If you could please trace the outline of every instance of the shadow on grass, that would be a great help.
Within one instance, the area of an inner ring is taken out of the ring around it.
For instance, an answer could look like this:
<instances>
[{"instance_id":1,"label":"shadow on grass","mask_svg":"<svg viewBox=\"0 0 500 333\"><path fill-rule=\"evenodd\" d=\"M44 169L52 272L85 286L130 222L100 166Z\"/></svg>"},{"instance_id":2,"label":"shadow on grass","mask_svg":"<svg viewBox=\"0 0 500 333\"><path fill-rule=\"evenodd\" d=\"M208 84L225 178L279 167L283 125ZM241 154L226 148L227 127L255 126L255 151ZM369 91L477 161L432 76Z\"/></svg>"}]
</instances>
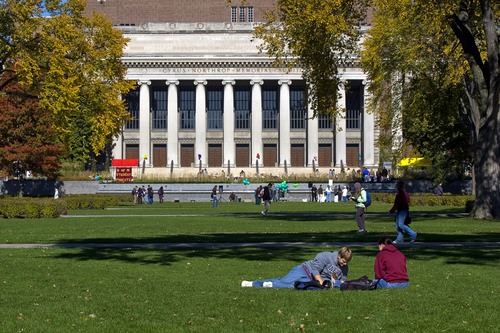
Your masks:
<instances>
[{"instance_id":1,"label":"shadow on grass","mask_svg":"<svg viewBox=\"0 0 500 333\"><path fill-rule=\"evenodd\" d=\"M314 258L318 251L317 247L269 247L229 248L197 248L193 249L183 248L151 248L82 248L57 255L55 258L86 261L118 261L133 264L151 264L167 266L193 258L208 258L231 259L254 261L268 261L287 260L291 262L290 269L295 264ZM461 264L474 266L479 265L484 266L500 264L500 248L477 247L467 248L458 247L432 248L414 247L416 248L403 248L402 252L406 254L408 260L426 261L441 258L445 264ZM354 257L362 257L375 258L377 251L376 246L352 246ZM328 249L322 247L320 251ZM338 250L332 247L331 251Z\"/></svg>"},{"instance_id":2,"label":"shadow on grass","mask_svg":"<svg viewBox=\"0 0 500 333\"><path fill-rule=\"evenodd\" d=\"M355 223L353 218L353 230L338 232L275 232L184 234L137 238L107 238L61 239L58 244L62 247L66 245L70 249L55 258L75 260L105 260L125 262L133 264L146 264L169 265L192 258L213 258L255 261L267 261L288 260L292 264L312 259L318 251L329 249L336 250L335 246L327 248L328 243L344 243L353 244L354 255L374 259L377 252L376 243L381 236L388 236L386 232L370 232L366 234L356 234ZM447 264L486 265L497 265L500 261L500 247L462 246L453 246L437 247L425 245L401 248L410 260L423 261L440 258ZM500 232L481 232L449 235L418 232L418 242L499 242ZM309 212L307 213L276 213L268 218L280 221L303 221L307 222L327 220L335 221L335 214ZM418 221L432 221L437 214L413 211L415 223L411 225L418 231ZM380 212L376 218L368 217L368 226L378 223L392 222L394 217ZM461 218L454 210L439 214ZM255 218L255 213L236 213L243 217ZM304 245L287 244L300 242ZM345 220L345 216L336 215ZM252 243L264 243L256 246ZM389 236L394 236L392 229ZM186 244L182 248L178 244Z\"/></svg>"}]
</instances>

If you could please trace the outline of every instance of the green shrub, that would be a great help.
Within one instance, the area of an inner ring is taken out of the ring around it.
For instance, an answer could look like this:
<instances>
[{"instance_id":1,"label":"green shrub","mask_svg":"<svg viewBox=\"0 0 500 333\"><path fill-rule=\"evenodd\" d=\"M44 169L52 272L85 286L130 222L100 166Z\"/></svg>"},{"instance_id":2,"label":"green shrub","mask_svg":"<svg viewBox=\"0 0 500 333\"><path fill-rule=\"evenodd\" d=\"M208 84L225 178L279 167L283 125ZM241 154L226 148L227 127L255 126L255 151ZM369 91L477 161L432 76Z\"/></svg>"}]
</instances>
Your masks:
<instances>
[{"instance_id":1,"label":"green shrub","mask_svg":"<svg viewBox=\"0 0 500 333\"><path fill-rule=\"evenodd\" d=\"M459 206L466 207L467 203L472 200L472 206L473 204L474 197L470 195L449 195L437 196L432 194L428 194L410 193L411 206ZM385 202L390 204L394 203L396 193L375 193L371 192L372 201L381 202Z\"/></svg>"},{"instance_id":2,"label":"green shrub","mask_svg":"<svg viewBox=\"0 0 500 333\"><path fill-rule=\"evenodd\" d=\"M3 215L8 218L12 218L21 217L23 216L23 209L22 205L13 204L9 204L5 206L3 210Z\"/></svg>"},{"instance_id":3,"label":"green shrub","mask_svg":"<svg viewBox=\"0 0 500 333\"><path fill-rule=\"evenodd\" d=\"M39 218L41 215L41 207L43 206L35 202L28 202L26 203L25 203L23 208L24 212L24 216L27 218Z\"/></svg>"},{"instance_id":4,"label":"green shrub","mask_svg":"<svg viewBox=\"0 0 500 333\"><path fill-rule=\"evenodd\" d=\"M41 217L46 218L55 218L60 216L60 213L58 209L57 205L44 205L41 210Z\"/></svg>"}]
</instances>

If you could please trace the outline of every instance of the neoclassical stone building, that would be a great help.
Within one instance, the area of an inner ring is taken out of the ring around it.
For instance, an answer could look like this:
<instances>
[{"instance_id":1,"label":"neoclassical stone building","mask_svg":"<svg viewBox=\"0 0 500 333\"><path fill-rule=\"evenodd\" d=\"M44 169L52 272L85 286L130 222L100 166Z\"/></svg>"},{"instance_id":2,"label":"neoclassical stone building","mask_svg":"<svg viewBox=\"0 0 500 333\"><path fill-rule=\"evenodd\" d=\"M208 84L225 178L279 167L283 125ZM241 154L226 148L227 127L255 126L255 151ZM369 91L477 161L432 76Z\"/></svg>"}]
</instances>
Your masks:
<instances>
[{"instance_id":1,"label":"neoclassical stone building","mask_svg":"<svg viewBox=\"0 0 500 333\"><path fill-rule=\"evenodd\" d=\"M333 121L327 117L312 118L313 111L307 106L307 86L302 77L300 68L289 70L275 67L267 55L258 53L258 42L252 39L254 20L263 19L262 10L273 1L247 1L244 6L226 7L225 0L205 1L213 5L209 10L176 20L170 7L183 2L186 11L197 1L146 1L141 12L128 17L118 9L128 1L107 0L102 3L89 0L89 9L105 12L130 40L122 60L128 69L127 77L138 82L138 88L125 97L133 120L126 124L115 145L114 158L136 158L149 169L180 170L187 173L197 172L200 167L210 172L230 169L239 171L260 166L262 172L278 174L283 171L300 173L313 168L326 169L345 167L378 167L379 154L375 144L378 137L374 116L365 112L364 105L367 99L365 75L355 64L340 73L346 85L339 92L341 96L340 103L346 114ZM149 17L143 13L148 4L157 2L151 8ZM159 7L166 11L162 16Z\"/></svg>"}]
</instances>

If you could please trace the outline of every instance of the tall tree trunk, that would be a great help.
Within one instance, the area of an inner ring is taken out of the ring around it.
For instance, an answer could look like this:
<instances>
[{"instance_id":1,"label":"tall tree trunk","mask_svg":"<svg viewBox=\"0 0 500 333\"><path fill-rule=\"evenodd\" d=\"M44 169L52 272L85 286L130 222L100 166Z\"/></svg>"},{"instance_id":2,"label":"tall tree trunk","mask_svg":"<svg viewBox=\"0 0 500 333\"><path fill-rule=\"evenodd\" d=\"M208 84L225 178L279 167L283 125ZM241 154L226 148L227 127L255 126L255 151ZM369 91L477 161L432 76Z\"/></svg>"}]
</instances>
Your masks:
<instances>
[{"instance_id":1,"label":"tall tree trunk","mask_svg":"<svg viewBox=\"0 0 500 333\"><path fill-rule=\"evenodd\" d=\"M459 15L452 15L451 26L461 45L471 69L471 79L466 86L470 104L470 118L475 130L475 144L474 173L476 202L472 214L475 218L500 218L500 135L499 131L500 115L500 66L499 62L500 52L495 17L489 0L480 0L482 19L486 42L487 60L483 61L477 42L468 25L469 21L469 1L462 0Z\"/></svg>"},{"instance_id":2,"label":"tall tree trunk","mask_svg":"<svg viewBox=\"0 0 500 333\"><path fill-rule=\"evenodd\" d=\"M500 137L498 129L498 120L492 117L484 123L478 134L478 140L475 151L474 171L476 200L472 215L477 218L487 219L496 218L500 218ZM499 114L497 106L497 118Z\"/></svg>"}]
</instances>

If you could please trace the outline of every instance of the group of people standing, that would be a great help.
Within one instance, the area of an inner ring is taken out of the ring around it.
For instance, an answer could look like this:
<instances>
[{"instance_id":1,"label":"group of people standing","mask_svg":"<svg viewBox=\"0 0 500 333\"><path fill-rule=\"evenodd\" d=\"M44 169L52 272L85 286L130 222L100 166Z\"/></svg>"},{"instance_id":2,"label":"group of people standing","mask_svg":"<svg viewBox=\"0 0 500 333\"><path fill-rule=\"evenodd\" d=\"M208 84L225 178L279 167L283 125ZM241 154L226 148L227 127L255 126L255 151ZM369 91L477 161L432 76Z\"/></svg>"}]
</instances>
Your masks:
<instances>
[{"instance_id":1,"label":"group of people standing","mask_svg":"<svg viewBox=\"0 0 500 333\"><path fill-rule=\"evenodd\" d=\"M147 188L143 185L141 186L135 186L132 191L133 200L134 204L151 204L151 206L154 202L154 191L153 189L149 184ZM164 190L162 185L158 190L157 192L160 204L161 203L163 203L164 199Z\"/></svg>"},{"instance_id":2,"label":"group of people standing","mask_svg":"<svg viewBox=\"0 0 500 333\"><path fill-rule=\"evenodd\" d=\"M337 187L333 187L328 184L324 189L321 184L317 188L315 184L311 184L311 202L322 202L326 203L337 202L347 202L351 196L351 190L349 185L338 185Z\"/></svg>"}]
</instances>

